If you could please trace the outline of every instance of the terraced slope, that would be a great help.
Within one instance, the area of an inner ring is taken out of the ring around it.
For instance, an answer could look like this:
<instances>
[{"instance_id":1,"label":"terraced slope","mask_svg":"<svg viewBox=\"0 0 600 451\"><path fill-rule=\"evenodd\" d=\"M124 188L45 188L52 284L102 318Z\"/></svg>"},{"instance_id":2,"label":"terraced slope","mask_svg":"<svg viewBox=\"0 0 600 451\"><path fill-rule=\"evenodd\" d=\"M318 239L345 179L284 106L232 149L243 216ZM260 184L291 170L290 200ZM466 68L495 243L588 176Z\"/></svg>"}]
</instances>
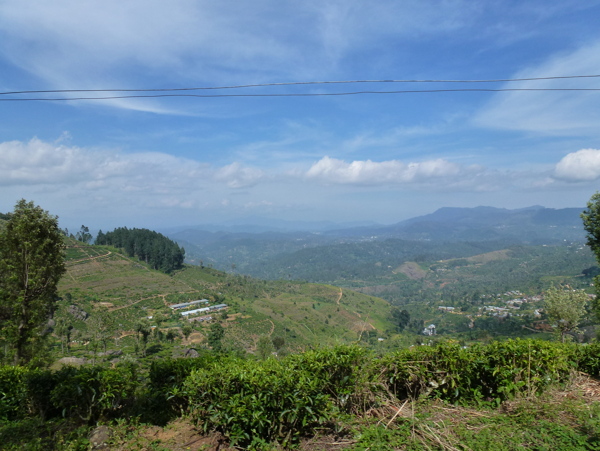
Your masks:
<instances>
[{"instance_id":1,"label":"terraced slope","mask_svg":"<svg viewBox=\"0 0 600 451\"><path fill-rule=\"evenodd\" d=\"M309 346L340 343L355 341L365 334L382 335L393 327L390 321L390 305L384 300L337 287L294 281L265 281L239 275L229 274L206 267L190 266L169 275L150 269L142 262L128 257L118 249L106 246L90 246L70 241L67 252L67 272L59 285L62 313L71 305L75 305L91 317L109 312L114 322L119 324L121 336L133 336L136 324L142 318L162 316L163 320L159 325L162 330L175 329L179 332L186 321L179 313L171 310L168 305L195 299L207 299L214 303L226 303L229 307L226 313L213 314L213 321L219 321L225 330L224 345L253 351L260 336L283 337L289 351ZM187 341L200 345L204 342L210 326L209 322L194 322L195 331ZM90 320L80 321L74 327L85 330Z\"/></svg>"}]
</instances>

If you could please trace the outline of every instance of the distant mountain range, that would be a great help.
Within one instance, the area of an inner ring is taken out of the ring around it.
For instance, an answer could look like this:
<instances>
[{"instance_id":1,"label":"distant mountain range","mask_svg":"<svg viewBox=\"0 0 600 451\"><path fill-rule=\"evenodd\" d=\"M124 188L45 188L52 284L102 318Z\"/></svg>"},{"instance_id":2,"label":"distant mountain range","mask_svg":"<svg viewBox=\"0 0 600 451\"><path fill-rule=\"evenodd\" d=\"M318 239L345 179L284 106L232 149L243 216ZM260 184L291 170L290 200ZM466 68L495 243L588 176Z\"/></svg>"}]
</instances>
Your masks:
<instances>
[{"instance_id":1,"label":"distant mountain range","mask_svg":"<svg viewBox=\"0 0 600 451\"><path fill-rule=\"evenodd\" d=\"M585 236L580 215L584 208L553 209L537 206L513 210L483 206L472 208L442 208L430 214L413 218L391 225L368 224L355 227L335 227L330 223L294 223L282 221L273 222L271 229L267 220L255 218L256 224L228 224L219 231L219 226L210 226L208 231L200 226L176 230L166 234L186 248L186 259L191 263L211 264L218 268L230 270L235 266L242 273L252 267L280 262L283 256L288 263L298 253L298 258L310 260L310 254L326 251L322 246L334 246L361 242L361 252L368 252L368 241L402 240L408 244L394 243L394 248L417 248L411 242L420 242L428 245L426 254L434 255L435 246L450 243L489 243L485 247L490 250L516 244L555 244L566 241L583 241ZM372 253L380 252L385 246L372 246Z\"/></svg>"},{"instance_id":2,"label":"distant mountain range","mask_svg":"<svg viewBox=\"0 0 600 451\"><path fill-rule=\"evenodd\" d=\"M577 240L585 237L580 216L583 208L552 209L539 206L533 206L526 208L513 210L491 207L459 208L442 208L430 214L413 218L388 226L336 230L327 233L331 235L356 236L376 236L382 238L398 238L410 240L445 241L484 241L500 239L508 239L535 244L545 244L549 240Z\"/></svg>"}]
</instances>

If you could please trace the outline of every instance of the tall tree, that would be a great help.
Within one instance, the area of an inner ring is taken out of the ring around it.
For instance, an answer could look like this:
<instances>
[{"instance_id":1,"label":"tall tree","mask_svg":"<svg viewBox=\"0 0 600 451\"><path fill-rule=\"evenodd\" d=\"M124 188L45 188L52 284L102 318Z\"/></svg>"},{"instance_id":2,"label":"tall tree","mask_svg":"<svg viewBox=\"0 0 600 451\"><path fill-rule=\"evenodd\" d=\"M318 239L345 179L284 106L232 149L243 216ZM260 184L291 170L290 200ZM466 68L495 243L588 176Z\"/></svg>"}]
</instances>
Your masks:
<instances>
[{"instance_id":1,"label":"tall tree","mask_svg":"<svg viewBox=\"0 0 600 451\"><path fill-rule=\"evenodd\" d=\"M587 208L582 212L581 217L583 221L583 226L587 233L587 242L600 264L600 192L596 192L590 199L587 204ZM592 301L592 310L599 321L600 319L600 276L596 276L594 279L596 290L596 299Z\"/></svg>"},{"instance_id":2,"label":"tall tree","mask_svg":"<svg viewBox=\"0 0 600 451\"><path fill-rule=\"evenodd\" d=\"M214 322L210 327L209 332L207 336L207 340L210 347L215 351L220 352L222 349L222 340L224 337L225 333L224 329L220 323Z\"/></svg>"},{"instance_id":3,"label":"tall tree","mask_svg":"<svg viewBox=\"0 0 600 451\"><path fill-rule=\"evenodd\" d=\"M138 338L138 348L141 348L142 356L145 357L146 355L146 349L148 341L148 337L151 335L152 329L147 319L143 318L145 319L140 320L136 323L135 330L137 334Z\"/></svg>"},{"instance_id":4,"label":"tall tree","mask_svg":"<svg viewBox=\"0 0 600 451\"><path fill-rule=\"evenodd\" d=\"M259 338L257 343L256 348L257 353L261 360L264 360L271 356L275 349L272 341L269 336L264 335Z\"/></svg>"},{"instance_id":5,"label":"tall tree","mask_svg":"<svg viewBox=\"0 0 600 451\"><path fill-rule=\"evenodd\" d=\"M544 296L545 310L551 324L556 327L556 331L560 336L563 343L567 333L577 331L577 327L586 312L585 307L589 299L587 294L582 290L574 290L567 286L558 288L554 287L549 288Z\"/></svg>"},{"instance_id":6,"label":"tall tree","mask_svg":"<svg viewBox=\"0 0 600 451\"><path fill-rule=\"evenodd\" d=\"M52 315L57 301L57 284L65 270L63 237L58 225L57 217L51 215L38 206L22 199L16 205L14 210L0 236L0 334L14 353L14 365L29 362L43 341L43 329Z\"/></svg>"},{"instance_id":7,"label":"tall tree","mask_svg":"<svg viewBox=\"0 0 600 451\"><path fill-rule=\"evenodd\" d=\"M88 226L82 225L79 232L77 232L76 237L77 240L84 243L89 244L92 239L92 236L90 232L89 234L89 230Z\"/></svg>"},{"instance_id":8,"label":"tall tree","mask_svg":"<svg viewBox=\"0 0 600 451\"><path fill-rule=\"evenodd\" d=\"M54 328L54 332L59 338L61 342L61 350L64 355L65 349L65 343L66 345L67 354L71 353L70 352L70 346L71 338L73 327L67 319L63 318L56 319L56 324Z\"/></svg>"},{"instance_id":9,"label":"tall tree","mask_svg":"<svg viewBox=\"0 0 600 451\"><path fill-rule=\"evenodd\" d=\"M397 331L401 332L407 327L411 319L410 314L407 310L401 310L396 307L392 307L392 316L396 325Z\"/></svg>"}]
</instances>

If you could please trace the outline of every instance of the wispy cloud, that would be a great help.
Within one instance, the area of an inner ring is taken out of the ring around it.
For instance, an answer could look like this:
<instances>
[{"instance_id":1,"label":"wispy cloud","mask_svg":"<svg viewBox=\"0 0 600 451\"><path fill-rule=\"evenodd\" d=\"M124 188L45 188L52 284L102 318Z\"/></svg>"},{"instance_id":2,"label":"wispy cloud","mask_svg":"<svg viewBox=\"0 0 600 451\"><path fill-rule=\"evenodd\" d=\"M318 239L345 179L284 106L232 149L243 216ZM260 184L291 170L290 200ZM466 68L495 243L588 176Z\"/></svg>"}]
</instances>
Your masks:
<instances>
[{"instance_id":1,"label":"wispy cloud","mask_svg":"<svg viewBox=\"0 0 600 451\"><path fill-rule=\"evenodd\" d=\"M559 91L561 92L510 92L498 94L479 113L474 119L475 125L493 128L534 132L552 135L566 135L583 134L598 135L597 110L600 99L600 92ZM511 78L525 78L600 74L600 39L570 52L562 52L542 63L513 74ZM534 88L598 88L598 79L571 79L569 80L554 80L530 81L506 84L505 87L525 89Z\"/></svg>"},{"instance_id":2,"label":"wispy cloud","mask_svg":"<svg viewBox=\"0 0 600 451\"><path fill-rule=\"evenodd\" d=\"M265 175L263 171L257 168L243 167L238 161L221 168L215 173L215 180L222 181L226 183L231 188L244 188L256 185Z\"/></svg>"},{"instance_id":3,"label":"wispy cloud","mask_svg":"<svg viewBox=\"0 0 600 451\"><path fill-rule=\"evenodd\" d=\"M235 1L183 0L171 5L159 0L91 0L84 2L74 0L34 1L5 0L0 15L0 51L8 60L44 83L44 88L67 89L91 89L121 87L139 87L140 81L149 87L203 84L244 83L277 79L295 80L331 76L349 54L380 46L380 40L392 38L412 40L461 28L472 21L471 12L478 10L465 0L438 1L433 9L428 2L397 2L388 0L368 3L357 0L310 1L293 3L263 0L248 3ZM161 113L177 112L156 101L125 99L102 103L114 107Z\"/></svg>"}]
</instances>

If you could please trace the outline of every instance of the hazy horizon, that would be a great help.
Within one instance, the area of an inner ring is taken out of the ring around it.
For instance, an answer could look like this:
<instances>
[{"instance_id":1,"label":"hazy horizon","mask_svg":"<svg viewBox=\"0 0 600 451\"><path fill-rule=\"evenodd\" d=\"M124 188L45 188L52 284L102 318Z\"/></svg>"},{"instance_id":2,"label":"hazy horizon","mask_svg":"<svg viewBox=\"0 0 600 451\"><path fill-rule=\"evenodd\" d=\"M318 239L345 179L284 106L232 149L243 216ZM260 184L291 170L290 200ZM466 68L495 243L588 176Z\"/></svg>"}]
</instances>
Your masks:
<instances>
[{"instance_id":1,"label":"hazy horizon","mask_svg":"<svg viewBox=\"0 0 600 451\"><path fill-rule=\"evenodd\" d=\"M196 1L168 4L155 0L30 1L5 0L0 8L0 212L11 211L19 198L31 200L59 217L62 225L85 224L94 228L132 227L165 228L185 224L220 223L242 217L266 217L292 221L375 222L387 225L447 207L489 206L512 209L538 205L553 208L584 207L600 181L600 27L600 1L524 2L447 1L365 2L354 0L284 3L268 0L253 3ZM135 89L177 89L206 88L192 91L26 92L21 91ZM130 97L134 95L201 95L205 97ZM98 97L121 97L101 100L48 100ZM279 83L320 81L333 83L284 85Z\"/></svg>"}]
</instances>

